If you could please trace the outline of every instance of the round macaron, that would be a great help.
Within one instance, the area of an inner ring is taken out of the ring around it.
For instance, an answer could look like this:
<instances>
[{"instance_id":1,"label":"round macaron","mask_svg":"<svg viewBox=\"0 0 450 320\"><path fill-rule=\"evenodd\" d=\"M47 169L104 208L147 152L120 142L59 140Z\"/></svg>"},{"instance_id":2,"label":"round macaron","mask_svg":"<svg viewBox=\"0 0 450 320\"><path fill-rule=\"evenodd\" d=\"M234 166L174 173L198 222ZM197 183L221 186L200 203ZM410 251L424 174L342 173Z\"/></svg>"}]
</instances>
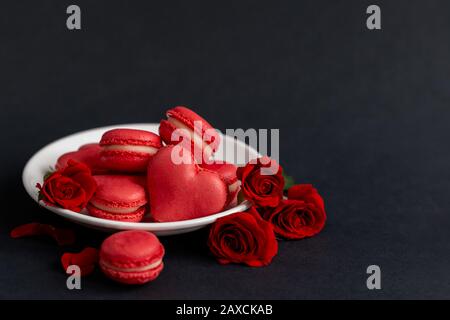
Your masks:
<instances>
[{"instance_id":1,"label":"round macaron","mask_svg":"<svg viewBox=\"0 0 450 320\"><path fill-rule=\"evenodd\" d=\"M141 221L146 211L147 198L145 186L145 178L138 176L112 175L99 175L93 177L97 184L97 189L87 206L88 213L95 217L112 220L131 222L137 222Z\"/></svg>"},{"instance_id":2,"label":"round macaron","mask_svg":"<svg viewBox=\"0 0 450 320\"><path fill-rule=\"evenodd\" d=\"M161 139L158 135L148 131L132 129L113 129L103 134L100 143L102 149L100 153L102 161L105 167L111 170L122 172L145 172L150 159L162 145Z\"/></svg>"},{"instance_id":3,"label":"round macaron","mask_svg":"<svg viewBox=\"0 0 450 320\"><path fill-rule=\"evenodd\" d=\"M153 280L158 277L164 266L162 259L164 255L164 248L155 235L147 231L131 230L116 233L110 236L102 243L99 255L99 265L104 274L110 278L121 283L130 284L142 284Z\"/></svg>"},{"instance_id":4,"label":"round macaron","mask_svg":"<svg viewBox=\"0 0 450 320\"><path fill-rule=\"evenodd\" d=\"M103 165L102 161L100 159L100 154L101 148L98 143L92 143L81 146L77 151L69 152L64 154L59 157L55 166L57 170L64 168L66 166L69 159L86 164L91 170L93 174L102 174L107 172Z\"/></svg>"},{"instance_id":5,"label":"round macaron","mask_svg":"<svg viewBox=\"0 0 450 320\"><path fill-rule=\"evenodd\" d=\"M203 118L193 111L183 106L177 106L177 107L170 109L166 112L167 120L161 120L159 129L159 133L163 141L169 145L177 144L186 138L190 143L186 144L191 147L191 151L194 155L195 159L198 163L204 162L203 159L210 159L210 158L218 148L220 144L220 136L216 129Z\"/></svg>"},{"instance_id":6,"label":"round macaron","mask_svg":"<svg viewBox=\"0 0 450 320\"><path fill-rule=\"evenodd\" d=\"M231 163L223 162L214 162L210 163L203 163L199 166L205 169L216 172L219 174L228 187L227 206L233 206L237 204L237 195L239 191L240 187L240 182L237 177L236 173L237 169L237 166Z\"/></svg>"}]
</instances>

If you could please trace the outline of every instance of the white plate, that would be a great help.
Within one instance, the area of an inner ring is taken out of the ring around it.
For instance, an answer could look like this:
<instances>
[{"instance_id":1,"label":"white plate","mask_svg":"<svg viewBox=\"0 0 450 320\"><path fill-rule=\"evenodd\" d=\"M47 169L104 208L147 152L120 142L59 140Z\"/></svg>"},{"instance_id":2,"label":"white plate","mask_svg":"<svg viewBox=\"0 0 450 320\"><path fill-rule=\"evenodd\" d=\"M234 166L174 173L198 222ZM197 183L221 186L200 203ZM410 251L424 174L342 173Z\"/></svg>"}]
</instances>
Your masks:
<instances>
[{"instance_id":1,"label":"white plate","mask_svg":"<svg viewBox=\"0 0 450 320\"><path fill-rule=\"evenodd\" d=\"M59 156L67 152L75 150L82 145L87 143L98 142L105 131L120 127L123 128L130 128L141 129L157 133L159 124L125 124L98 128L77 133L60 139L46 146L33 155L26 165L23 171L22 178L25 189L32 198L42 206L51 211L71 221L84 226L104 231L112 232L120 230L145 230L153 232L158 235L170 235L184 233L196 230L214 222L218 218L232 214L237 212L244 211L250 207L249 203L246 201L228 210L204 217L195 219L173 222L151 223L139 223L115 221L97 218L87 215L85 211L78 213L64 209L45 205L42 201L38 202L38 191L36 187L37 182L42 184L44 174L55 164ZM222 135L223 142L234 144L235 148L235 154L247 154L250 160L259 157L258 152L246 144L231 137ZM231 159L224 158L220 149L215 156L216 159L222 159L234 163L233 154Z\"/></svg>"}]
</instances>

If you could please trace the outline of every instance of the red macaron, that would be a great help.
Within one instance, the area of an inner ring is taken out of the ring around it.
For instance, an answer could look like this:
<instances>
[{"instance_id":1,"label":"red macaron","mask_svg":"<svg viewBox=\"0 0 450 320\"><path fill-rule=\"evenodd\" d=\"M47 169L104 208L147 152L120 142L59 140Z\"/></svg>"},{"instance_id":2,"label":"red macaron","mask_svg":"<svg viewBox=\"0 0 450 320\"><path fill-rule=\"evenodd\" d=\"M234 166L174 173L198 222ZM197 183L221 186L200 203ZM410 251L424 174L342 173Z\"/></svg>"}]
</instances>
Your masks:
<instances>
[{"instance_id":1,"label":"red macaron","mask_svg":"<svg viewBox=\"0 0 450 320\"><path fill-rule=\"evenodd\" d=\"M156 153L158 149L162 147L161 139L158 135L148 131L132 129L113 129L103 134L100 143L102 149L100 153L102 161L105 167L111 170L122 172L145 172L150 158Z\"/></svg>"},{"instance_id":2,"label":"red macaron","mask_svg":"<svg viewBox=\"0 0 450 320\"><path fill-rule=\"evenodd\" d=\"M145 187L145 178L138 176L112 175L99 175L94 177L97 184L97 189L87 206L88 213L95 217L112 220L131 222L137 222L141 221L146 211L147 197Z\"/></svg>"},{"instance_id":3,"label":"red macaron","mask_svg":"<svg viewBox=\"0 0 450 320\"><path fill-rule=\"evenodd\" d=\"M200 163L204 162L203 159L209 159L219 147L220 143L220 136L216 129L203 118L193 111L183 106L177 106L177 107L170 109L166 112L167 120L161 120L159 129L159 133L162 139L166 144L171 145L183 143L186 138L186 143L185 147L190 148L196 161Z\"/></svg>"},{"instance_id":4,"label":"red macaron","mask_svg":"<svg viewBox=\"0 0 450 320\"><path fill-rule=\"evenodd\" d=\"M162 259L164 255L164 248L156 236L150 232L135 230L117 232L105 239L101 246L99 257L99 264L101 269L106 276L121 283L128 284L143 284L153 280L158 277L164 266Z\"/></svg>"},{"instance_id":5,"label":"red macaron","mask_svg":"<svg viewBox=\"0 0 450 320\"><path fill-rule=\"evenodd\" d=\"M64 154L59 157L55 166L57 170L64 168L66 166L69 159L86 164L91 170L93 174L102 174L107 172L107 169L103 165L103 163L100 159L100 153L101 149L102 149L98 143L92 143L81 146L77 151L69 152Z\"/></svg>"},{"instance_id":6,"label":"red macaron","mask_svg":"<svg viewBox=\"0 0 450 320\"><path fill-rule=\"evenodd\" d=\"M211 163L204 163L199 166L205 169L216 172L222 177L223 181L227 184L228 188L227 207L235 206L237 203L237 195L239 191L240 187L240 183L238 179L236 174L237 166L233 164L225 162L213 162Z\"/></svg>"}]
</instances>

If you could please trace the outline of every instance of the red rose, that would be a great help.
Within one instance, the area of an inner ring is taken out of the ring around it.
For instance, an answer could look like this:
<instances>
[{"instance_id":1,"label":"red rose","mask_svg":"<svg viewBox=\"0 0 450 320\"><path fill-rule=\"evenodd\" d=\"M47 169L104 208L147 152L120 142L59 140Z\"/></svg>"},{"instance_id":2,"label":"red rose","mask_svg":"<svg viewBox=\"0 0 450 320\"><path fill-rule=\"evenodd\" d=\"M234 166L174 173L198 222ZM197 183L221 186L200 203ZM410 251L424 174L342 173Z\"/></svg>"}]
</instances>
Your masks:
<instances>
[{"instance_id":1,"label":"red rose","mask_svg":"<svg viewBox=\"0 0 450 320\"><path fill-rule=\"evenodd\" d=\"M95 180L92 177L90 169L84 164L69 160L66 167L53 173L44 180L43 186L36 184L40 191L40 198L48 205L57 206L77 212L80 212L86 205L95 192L96 186Z\"/></svg>"},{"instance_id":2,"label":"red rose","mask_svg":"<svg viewBox=\"0 0 450 320\"><path fill-rule=\"evenodd\" d=\"M318 191L310 184L297 184L299 185L295 185L288 189L288 199L303 200L303 201L313 203L319 207L324 211L325 211L323 198L319 195Z\"/></svg>"},{"instance_id":3,"label":"red rose","mask_svg":"<svg viewBox=\"0 0 450 320\"><path fill-rule=\"evenodd\" d=\"M254 267L258 267L268 265L276 254L278 250L278 245L271 225L262 219L257 213L251 212L241 212L218 219L213 225L210 230L208 241L208 246L213 254L221 264L236 263L243 263Z\"/></svg>"},{"instance_id":4,"label":"red rose","mask_svg":"<svg viewBox=\"0 0 450 320\"><path fill-rule=\"evenodd\" d=\"M250 201L254 205L258 207L276 207L282 198L284 185L284 179L282 175L282 167L272 160L267 157L257 159L256 163L249 162L245 167L241 167L237 169L237 176L240 181L241 179L241 189L245 198ZM274 173L269 171L273 169L277 169Z\"/></svg>"},{"instance_id":5,"label":"red rose","mask_svg":"<svg viewBox=\"0 0 450 320\"><path fill-rule=\"evenodd\" d=\"M323 228L326 220L326 216L323 199L311 185L298 185L291 187L288 191L288 200L282 200L276 208L261 208L259 211L264 219L272 224L276 234L284 238L291 239L300 239L313 236L320 232Z\"/></svg>"}]
</instances>

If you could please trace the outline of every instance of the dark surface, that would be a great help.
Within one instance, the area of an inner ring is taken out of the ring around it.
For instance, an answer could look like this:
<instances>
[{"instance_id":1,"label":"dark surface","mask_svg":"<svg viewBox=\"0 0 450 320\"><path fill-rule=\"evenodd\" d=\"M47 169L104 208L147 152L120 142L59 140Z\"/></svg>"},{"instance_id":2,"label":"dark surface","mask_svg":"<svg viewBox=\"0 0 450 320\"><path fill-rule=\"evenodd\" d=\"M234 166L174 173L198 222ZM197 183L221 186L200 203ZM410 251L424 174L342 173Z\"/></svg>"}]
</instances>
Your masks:
<instances>
[{"instance_id":1,"label":"dark surface","mask_svg":"<svg viewBox=\"0 0 450 320\"><path fill-rule=\"evenodd\" d=\"M382 31L370 32L365 27L367 1L296 1L264 4L260 1L156 1L76 1L82 8L83 30L71 33L65 26L67 1L3 1L0 5L0 119L2 154L1 159L0 298L124 298L128 299L261 298L450 298L450 171L449 125L450 115L450 5L448 1L376 1L382 8ZM10 239L8 233L15 225L35 221L71 226L78 232L78 245L64 250L78 250L87 245L98 246L106 235L71 225L40 208L28 197L21 184L21 170L29 157L47 143L74 132L105 125L135 122L157 122L167 107L184 104L192 107L219 128L281 128L281 165L300 182L313 183L325 197L329 222L321 234L312 239L280 243L279 254L270 266L256 269L240 266L219 266L207 252L205 231L162 239L167 251L165 269L157 281L142 287L125 287L113 284L98 273L82 281L83 290L76 292L65 289L66 276L58 262L63 249L46 239ZM382 291L366 290L366 267L377 263L382 269Z\"/></svg>"}]
</instances>

